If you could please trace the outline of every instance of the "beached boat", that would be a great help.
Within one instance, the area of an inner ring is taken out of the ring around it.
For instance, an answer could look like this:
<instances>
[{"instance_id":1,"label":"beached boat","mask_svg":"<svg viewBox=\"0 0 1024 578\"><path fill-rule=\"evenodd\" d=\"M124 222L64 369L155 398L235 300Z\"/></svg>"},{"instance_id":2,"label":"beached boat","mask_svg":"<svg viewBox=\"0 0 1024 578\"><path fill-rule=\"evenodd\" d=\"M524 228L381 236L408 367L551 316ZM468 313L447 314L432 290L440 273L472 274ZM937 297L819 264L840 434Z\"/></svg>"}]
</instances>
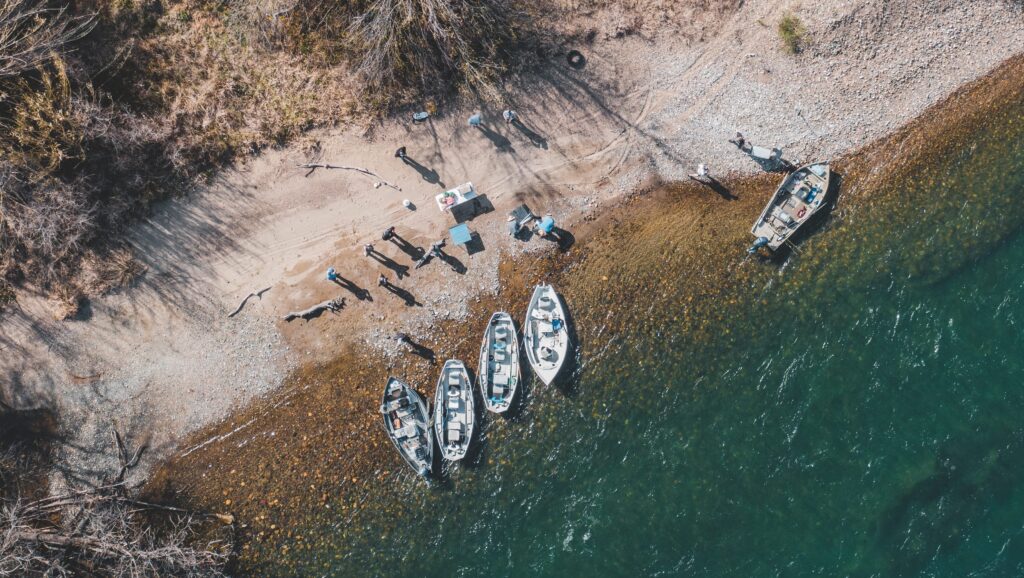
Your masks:
<instances>
[{"instance_id":1,"label":"beached boat","mask_svg":"<svg viewBox=\"0 0 1024 578\"><path fill-rule=\"evenodd\" d=\"M806 222L823 207L831 175L828 161L804 165L785 177L775 194L751 229L756 240L749 250L752 253L763 246L775 250L785 242Z\"/></svg>"},{"instance_id":2,"label":"beached boat","mask_svg":"<svg viewBox=\"0 0 1024 578\"><path fill-rule=\"evenodd\" d=\"M497 413L505 412L511 406L520 378L519 351L518 340L513 320L509 314L504 312L498 312L493 314L488 324L484 335L480 353L480 362L477 378L485 406L488 410Z\"/></svg>"},{"instance_id":3,"label":"beached boat","mask_svg":"<svg viewBox=\"0 0 1024 578\"><path fill-rule=\"evenodd\" d=\"M422 476L427 476L431 473L433 461L433 440L430 421L430 414L425 401L416 391L397 378L390 377L386 385L380 410L383 417L385 429L399 452L408 464Z\"/></svg>"},{"instance_id":4,"label":"beached boat","mask_svg":"<svg viewBox=\"0 0 1024 578\"><path fill-rule=\"evenodd\" d=\"M531 366L539 378L546 384L551 384L564 364L568 351L569 339L563 305L554 288L550 285L542 284L536 287L527 310L526 319L523 326L525 351Z\"/></svg>"},{"instance_id":5,"label":"beached boat","mask_svg":"<svg viewBox=\"0 0 1024 578\"><path fill-rule=\"evenodd\" d=\"M443 457L451 461L457 461L465 456L469 448L474 431L475 416L473 391L469 375L463 363L457 360L447 360L439 377L435 399L434 428Z\"/></svg>"}]
</instances>

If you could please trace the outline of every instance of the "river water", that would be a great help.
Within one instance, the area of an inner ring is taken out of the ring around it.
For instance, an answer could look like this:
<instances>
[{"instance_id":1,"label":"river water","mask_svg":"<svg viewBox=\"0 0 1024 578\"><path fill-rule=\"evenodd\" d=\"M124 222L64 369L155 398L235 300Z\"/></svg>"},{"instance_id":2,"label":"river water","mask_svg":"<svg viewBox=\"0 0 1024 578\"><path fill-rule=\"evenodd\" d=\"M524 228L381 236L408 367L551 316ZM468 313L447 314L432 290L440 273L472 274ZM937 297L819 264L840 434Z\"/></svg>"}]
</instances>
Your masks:
<instances>
[{"instance_id":1,"label":"river water","mask_svg":"<svg viewBox=\"0 0 1024 578\"><path fill-rule=\"evenodd\" d=\"M609 265L598 254L564 276L567 301L576 312L582 346L578 369L562 388L533 387L527 407L516 420L489 420L478 464L453 467L430 489L410 476L397 477L394 499L405 503L395 514L322 520L340 533L331 548L314 550L301 565L330 575L447 576L1020 576L1024 569L1024 335L1024 237L1016 233L1024 203L1024 141L1020 100L1004 112L1013 130L970 130L927 150L943 158L940 167L923 152L855 158L844 166L850 187L841 193L831 222L784 260L730 258L717 266L733 272L721 286L701 287L701 259L671 257L663 248L675 246L670 226L634 227L623 233L636 254L655 254L655 264ZM910 135L891 147L903 149L928 135ZM893 175L869 176L882 158ZM725 310L728 317L705 321L709 310ZM609 287L595 290L600 270Z\"/></svg>"},{"instance_id":2,"label":"river water","mask_svg":"<svg viewBox=\"0 0 1024 578\"><path fill-rule=\"evenodd\" d=\"M730 185L739 200L725 203L687 185L663 190L657 202L614 217L601 240L587 245L583 258L554 276L573 314L580 347L577 362L558 388L533 384L512 418L485 417L474 457L450 467L429 487L389 454L380 458L379 479L349 504L335 504L294 484L286 533L254 539L242 558L242 574L292 576L736 576L1024 576L1024 409L1024 235L1024 107L1018 63L1000 79L969 93L971 108L955 100L887 140L835 163L841 186L832 213L799 243L799 251L776 259L746 258L749 223L771 193L776 176Z\"/></svg>"}]
</instances>

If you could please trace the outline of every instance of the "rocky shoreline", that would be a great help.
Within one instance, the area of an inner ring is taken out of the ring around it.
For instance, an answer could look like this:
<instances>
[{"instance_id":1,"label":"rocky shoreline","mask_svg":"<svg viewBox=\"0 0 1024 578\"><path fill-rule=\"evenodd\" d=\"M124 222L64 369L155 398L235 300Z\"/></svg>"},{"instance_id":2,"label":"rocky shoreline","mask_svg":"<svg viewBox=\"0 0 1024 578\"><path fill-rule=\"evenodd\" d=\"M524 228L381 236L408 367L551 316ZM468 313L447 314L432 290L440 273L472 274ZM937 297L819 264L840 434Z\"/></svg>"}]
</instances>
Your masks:
<instances>
[{"instance_id":1,"label":"rocky shoreline","mask_svg":"<svg viewBox=\"0 0 1024 578\"><path fill-rule=\"evenodd\" d=\"M776 291L829 291L832 279L858 269L869 286L874 256L889 244L888 235L922 222L955 222L951 214L964 218L961 203L975 214L988 214L990 200L973 191L947 194L928 205L924 196L944 174L934 159L953 157L958 146L988 131L996 141L1007 128L1005 111L1020 112L1024 58L1016 57L982 79L967 86L893 134L835 162L843 178L843 192L828 224L806 244L815 249L797 257L806 274L791 282L777 277L777 265L742 259L750 224L775 186L777 175L723 179L735 200L713 195L696 183L672 183L635 192L573 230L577 243L568 254L554 251L502 259L495 293L483 292L466 304L466 315L438 322L414 335L441 358L457 357L474 366L482 325L493 310L506 309L518 319L534 282L553 281L568 297L568 306L578 315L584 360L603 355L603 340L621 340L660 330L667 323L682 325L688 347L727 347L733 316L756 308L760 293L777 284ZM308 520L400 519L406 512L396 487L408 492L420 487L383 436L376 411L380 390L388 374L400 375L425 393L431 392L437 368L411 355L348 347L332 361L304 366L291 376L284 387L221 424L198 433L149 483L149 492L162 499L209 510L234 512L240 521L244 541L240 567L252 573L292 568L311 551L322 551L327 537ZM992 235L971 237L953 254L914 242L899 247L898 260L923 283L960 262L965 264L1020 228L1024 205L1003 206L1003 218L987 223ZM480 443L497 444L520 428L547 425L543 414L567 392L534 389L520 417L512 420L493 420ZM651 307L629 308L630 314L609 318L616 305L643 293L652 296ZM471 468L492 468L494 456L485 454ZM587 399L582 407L599 413L599 399ZM849 242L839 242L837 230L850 233ZM865 223L860 215L884 216ZM1018 132L1004 138L1020 139Z\"/></svg>"}]
</instances>

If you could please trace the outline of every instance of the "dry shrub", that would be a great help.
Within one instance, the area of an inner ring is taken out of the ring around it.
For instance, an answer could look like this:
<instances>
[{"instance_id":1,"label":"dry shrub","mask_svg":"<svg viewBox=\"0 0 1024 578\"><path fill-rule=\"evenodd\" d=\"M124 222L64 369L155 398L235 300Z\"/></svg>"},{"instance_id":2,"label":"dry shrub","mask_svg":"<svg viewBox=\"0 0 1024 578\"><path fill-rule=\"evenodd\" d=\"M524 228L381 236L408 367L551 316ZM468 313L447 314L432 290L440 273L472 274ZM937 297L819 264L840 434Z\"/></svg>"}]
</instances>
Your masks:
<instances>
[{"instance_id":1,"label":"dry shrub","mask_svg":"<svg viewBox=\"0 0 1024 578\"><path fill-rule=\"evenodd\" d=\"M349 61L362 80L375 108L391 105L413 97L440 96L461 88L488 95L494 95L494 84L500 76L535 60L536 49L543 41L526 10L527 3L514 0L388 0L356 1L344 5L313 0L301 0L290 17L290 38L301 53L318 54L328 62Z\"/></svg>"},{"instance_id":2,"label":"dry shrub","mask_svg":"<svg viewBox=\"0 0 1024 578\"><path fill-rule=\"evenodd\" d=\"M230 557L234 537L231 528L209 528L213 523L205 517L172 511L170 515L161 513L159 505L136 501L122 486L110 484L93 489L72 490L65 494L31 500L14 498L0 501L0 576L50 576L54 577L97 576L133 578L165 576L207 578L225 576L224 569Z\"/></svg>"},{"instance_id":3,"label":"dry shrub","mask_svg":"<svg viewBox=\"0 0 1024 578\"><path fill-rule=\"evenodd\" d=\"M77 315L81 307L83 296L77 288L69 284L61 284L51 291L49 302L51 313L55 320L61 321L73 318Z\"/></svg>"},{"instance_id":4,"label":"dry shrub","mask_svg":"<svg viewBox=\"0 0 1024 578\"><path fill-rule=\"evenodd\" d=\"M0 311L2 311L5 306L16 301L16 294L12 285L4 281L0 280Z\"/></svg>"},{"instance_id":5,"label":"dry shrub","mask_svg":"<svg viewBox=\"0 0 1024 578\"><path fill-rule=\"evenodd\" d=\"M102 242L115 241L126 223L151 205L227 164L268 147L282 145L312 127L325 126L427 95L446 95L461 87L494 96L492 85L503 73L532 58L521 47L540 45L526 10L540 10L522 0L354 0L348 3L313 0L191 0L169 3L158 0L81 1L64 10L49 10L44 0L0 0L0 199L0 279L13 284L29 283L42 289L73 283L91 295L122 282L82 259L88 250L103 252ZM357 70L366 83L354 82Z\"/></svg>"},{"instance_id":6,"label":"dry shrub","mask_svg":"<svg viewBox=\"0 0 1024 578\"><path fill-rule=\"evenodd\" d=\"M17 77L26 72L34 69L50 60L53 52L59 50L67 43L82 37L92 29L95 21L89 16L65 17L66 8L52 8L43 0L0 0L0 77Z\"/></svg>"},{"instance_id":7,"label":"dry shrub","mask_svg":"<svg viewBox=\"0 0 1024 578\"><path fill-rule=\"evenodd\" d=\"M59 58L53 58L48 65L35 69L32 74L17 80L13 91L15 96L10 107L9 118L0 120L0 125L6 132L0 139L0 151L16 164L30 168L39 176L45 176L60 167L65 161L82 159L83 117L74 105L70 83L63 60Z\"/></svg>"},{"instance_id":8,"label":"dry shrub","mask_svg":"<svg viewBox=\"0 0 1024 578\"><path fill-rule=\"evenodd\" d=\"M12 167L0 165L0 266L5 275L40 281L44 283L63 277L68 271L69 265L91 239L93 232L93 207L84 188L69 185L56 178L47 176L33 182L16 174Z\"/></svg>"},{"instance_id":9,"label":"dry shrub","mask_svg":"<svg viewBox=\"0 0 1024 578\"><path fill-rule=\"evenodd\" d=\"M83 273L78 281L86 294L94 296L102 295L114 289L130 286L146 271L145 265L136 260L131 250L126 247L122 247L108 251L101 255L90 251L83 259Z\"/></svg>"}]
</instances>

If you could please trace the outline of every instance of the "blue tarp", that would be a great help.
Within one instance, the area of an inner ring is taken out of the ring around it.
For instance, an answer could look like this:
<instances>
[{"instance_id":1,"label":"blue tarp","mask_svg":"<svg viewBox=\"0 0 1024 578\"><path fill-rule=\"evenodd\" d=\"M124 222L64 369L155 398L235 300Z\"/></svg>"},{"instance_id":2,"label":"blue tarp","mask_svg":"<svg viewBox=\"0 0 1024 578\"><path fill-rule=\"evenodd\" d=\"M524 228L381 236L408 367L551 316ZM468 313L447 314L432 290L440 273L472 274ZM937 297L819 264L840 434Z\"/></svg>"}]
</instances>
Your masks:
<instances>
[{"instance_id":1,"label":"blue tarp","mask_svg":"<svg viewBox=\"0 0 1024 578\"><path fill-rule=\"evenodd\" d=\"M546 233L550 233L553 231L555 224L554 220L549 216L545 216L540 220L539 225L540 230Z\"/></svg>"},{"instance_id":2,"label":"blue tarp","mask_svg":"<svg viewBox=\"0 0 1024 578\"><path fill-rule=\"evenodd\" d=\"M466 224L460 224L449 229L449 232L452 239L455 244L463 245L471 241L472 237L472 233Z\"/></svg>"}]
</instances>

